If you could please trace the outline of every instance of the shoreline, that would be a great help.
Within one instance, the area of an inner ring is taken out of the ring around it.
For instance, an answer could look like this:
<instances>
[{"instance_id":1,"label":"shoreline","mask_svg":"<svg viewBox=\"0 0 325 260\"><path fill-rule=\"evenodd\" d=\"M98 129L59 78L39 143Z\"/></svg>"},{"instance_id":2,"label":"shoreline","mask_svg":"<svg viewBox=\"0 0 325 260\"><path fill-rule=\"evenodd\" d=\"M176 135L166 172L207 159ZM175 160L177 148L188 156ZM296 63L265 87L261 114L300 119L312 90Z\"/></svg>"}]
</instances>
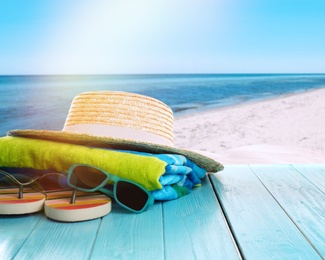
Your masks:
<instances>
[{"instance_id":1,"label":"shoreline","mask_svg":"<svg viewBox=\"0 0 325 260\"><path fill-rule=\"evenodd\" d=\"M325 87L300 93L293 93L267 99L250 102L227 107L198 112L181 116L175 116L175 133L174 140L175 146L203 152L222 163L325 163Z\"/></svg>"},{"instance_id":2,"label":"shoreline","mask_svg":"<svg viewBox=\"0 0 325 260\"><path fill-rule=\"evenodd\" d=\"M236 107L240 107L252 104L256 104L285 98L294 96L303 95L309 93L316 92L321 90L325 90L325 86L320 88L315 89L303 90L295 92L288 93L277 96L272 96L265 98L261 98L253 99L234 104L230 105L223 105L219 107L203 108L196 109L196 108L191 112L185 113L182 112L178 113L174 113L174 118L175 120L187 117L198 116L206 113L211 114L209 113L225 110L231 109Z\"/></svg>"}]
</instances>

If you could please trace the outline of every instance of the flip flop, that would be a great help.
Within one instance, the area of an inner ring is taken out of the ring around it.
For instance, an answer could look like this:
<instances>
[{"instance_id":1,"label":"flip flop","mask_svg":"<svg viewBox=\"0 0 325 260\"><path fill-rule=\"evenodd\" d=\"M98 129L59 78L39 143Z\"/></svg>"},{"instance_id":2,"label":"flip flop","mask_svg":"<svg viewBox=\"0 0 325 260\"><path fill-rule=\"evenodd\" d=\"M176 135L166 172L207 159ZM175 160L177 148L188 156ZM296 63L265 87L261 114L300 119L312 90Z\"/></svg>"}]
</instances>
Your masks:
<instances>
[{"instance_id":1,"label":"flip flop","mask_svg":"<svg viewBox=\"0 0 325 260\"><path fill-rule=\"evenodd\" d=\"M19 188L0 188L0 215L9 215L26 214L42 211L45 199L45 195L40 192L36 192L35 190L26 188L24 189L23 198L19 198L18 193L19 195Z\"/></svg>"},{"instance_id":2,"label":"flip flop","mask_svg":"<svg viewBox=\"0 0 325 260\"><path fill-rule=\"evenodd\" d=\"M73 222L89 220L98 218L107 215L111 210L111 199L107 196L97 192L88 193L79 191L71 191L63 191L47 193L47 198L44 204L44 211L46 216L51 219L59 221L68 222ZM77 192L77 196L75 202L71 204L71 199L73 195L73 192Z\"/></svg>"},{"instance_id":3,"label":"flip flop","mask_svg":"<svg viewBox=\"0 0 325 260\"><path fill-rule=\"evenodd\" d=\"M59 221L69 222L73 222L89 220L102 217L106 215L111 211L112 207L112 203L109 197L98 192L91 192L93 193L78 191L74 191L70 190L66 191L51 192L46 194L47 198L44 204L44 211L46 216L51 219ZM73 195L73 192L77 192L76 195L77 196L75 202L71 204L71 199Z\"/></svg>"}]
</instances>

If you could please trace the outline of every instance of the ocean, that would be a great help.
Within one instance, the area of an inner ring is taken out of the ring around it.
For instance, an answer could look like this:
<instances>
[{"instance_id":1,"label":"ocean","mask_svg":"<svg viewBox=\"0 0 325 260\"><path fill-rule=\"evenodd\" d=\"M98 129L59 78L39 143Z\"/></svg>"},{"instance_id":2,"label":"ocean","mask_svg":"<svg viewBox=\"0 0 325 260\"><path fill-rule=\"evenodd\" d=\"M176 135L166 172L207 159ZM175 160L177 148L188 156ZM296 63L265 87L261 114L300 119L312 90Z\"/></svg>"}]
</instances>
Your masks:
<instances>
[{"instance_id":1,"label":"ocean","mask_svg":"<svg viewBox=\"0 0 325 260\"><path fill-rule=\"evenodd\" d=\"M279 96L285 94L302 92L325 87L325 74L180 74L173 74L169 75L160 74L156 75L73 75L51 76L0 76L0 136L4 136L8 130L17 129L37 129L62 130L72 99L80 93L89 91L104 90L127 91L147 95L158 99L169 105L177 116L209 109L221 108L237 104Z\"/></svg>"}]
</instances>

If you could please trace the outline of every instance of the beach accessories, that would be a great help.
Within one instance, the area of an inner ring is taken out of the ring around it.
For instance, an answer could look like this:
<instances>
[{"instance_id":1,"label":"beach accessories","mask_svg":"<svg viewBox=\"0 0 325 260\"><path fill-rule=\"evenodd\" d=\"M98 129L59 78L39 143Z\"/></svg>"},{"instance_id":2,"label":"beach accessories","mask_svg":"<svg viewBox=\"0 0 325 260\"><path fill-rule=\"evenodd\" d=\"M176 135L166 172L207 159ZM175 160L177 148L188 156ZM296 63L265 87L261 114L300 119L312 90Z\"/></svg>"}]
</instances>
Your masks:
<instances>
[{"instance_id":1,"label":"beach accessories","mask_svg":"<svg viewBox=\"0 0 325 260\"><path fill-rule=\"evenodd\" d=\"M17 173L17 167L37 171L46 171L65 172L74 164L87 164L92 165L117 176L137 183L149 190L156 200L169 200L178 198L189 193L193 187L200 185L201 181L206 175L206 170L198 166L185 156L173 154L155 154L133 151L126 151L96 148L44 140L19 137L5 136L0 139L0 163L1 167L14 168ZM70 188L67 184L65 179L65 184Z\"/></svg>"},{"instance_id":2,"label":"beach accessories","mask_svg":"<svg viewBox=\"0 0 325 260\"><path fill-rule=\"evenodd\" d=\"M22 182L15 178L13 175L2 170L0 170L0 174L3 176L0 180L0 183L4 183L8 180L13 184L19 187L15 188L10 185L6 185L6 187L0 189L0 215L9 214L22 214L33 213L42 210L45 199L45 195L37 189L29 188L23 188L27 186L32 186L32 184L36 184L37 180L38 180L46 175L31 179L27 182Z\"/></svg>"},{"instance_id":3,"label":"beach accessories","mask_svg":"<svg viewBox=\"0 0 325 260\"><path fill-rule=\"evenodd\" d=\"M67 182L73 189L71 194L71 190L67 191L58 191L50 192L46 193L46 200L44 204L44 211L46 216L54 220L68 222L72 222L89 220L105 216L111 211L111 199L105 195L99 193L93 192L97 189L87 190L83 189L76 185L70 185L70 175L68 174ZM96 176L89 176L89 182L96 182ZM67 177L65 173L56 173L60 175Z\"/></svg>"},{"instance_id":4,"label":"beach accessories","mask_svg":"<svg viewBox=\"0 0 325 260\"><path fill-rule=\"evenodd\" d=\"M74 164L69 168L67 175L67 182L70 187L74 189L71 198L50 199L46 200L44 205L45 215L50 218L55 220L68 222L88 220L100 217L109 213L111 209L111 201L107 196L113 197L119 205L133 212L140 213L144 211L155 202L151 194L143 187L131 181L123 179L108 173L97 167L91 165L81 164ZM93 195L77 198L77 192L81 192L93 193L99 191L107 195L105 195Z\"/></svg>"},{"instance_id":5,"label":"beach accessories","mask_svg":"<svg viewBox=\"0 0 325 260\"><path fill-rule=\"evenodd\" d=\"M0 189L0 215L12 215L32 213L40 211L44 206L46 216L53 219L67 222L88 220L104 216L110 212L111 208L111 199L105 195L98 193L89 194L89 192L81 192L76 200L76 191L62 189L58 190L40 191L39 187L23 188L26 186L32 186L33 184L37 184L40 179L50 175L66 176L60 173L48 173L36 178L31 179L27 182L23 183L16 178L11 174L0 169L0 172L6 179L15 184L18 185L18 188L6 185L6 187ZM4 183L1 177L0 182Z\"/></svg>"},{"instance_id":6,"label":"beach accessories","mask_svg":"<svg viewBox=\"0 0 325 260\"><path fill-rule=\"evenodd\" d=\"M77 190L88 192L93 192L98 190L107 195L114 198L119 205L133 212L140 213L146 210L151 205L155 202L150 192L140 185L134 182L127 180L106 172L99 168L91 165L81 164L75 164L70 167L68 174L68 185ZM71 200L74 201L74 196Z\"/></svg>"},{"instance_id":7,"label":"beach accessories","mask_svg":"<svg viewBox=\"0 0 325 260\"><path fill-rule=\"evenodd\" d=\"M62 131L38 130L13 130L8 132L8 135L42 139L89 146L125 150L141 151L159 154L164 153L184 155L203 168L211 172L216 172L222 170L223 166L214 160L208 157L195 152L174 147L173 142L173 114L171 108L159 100L149 97L133 93L113 91L99 91L82 93L73 99L64 127Z\"/></svg>"}]
</instances>

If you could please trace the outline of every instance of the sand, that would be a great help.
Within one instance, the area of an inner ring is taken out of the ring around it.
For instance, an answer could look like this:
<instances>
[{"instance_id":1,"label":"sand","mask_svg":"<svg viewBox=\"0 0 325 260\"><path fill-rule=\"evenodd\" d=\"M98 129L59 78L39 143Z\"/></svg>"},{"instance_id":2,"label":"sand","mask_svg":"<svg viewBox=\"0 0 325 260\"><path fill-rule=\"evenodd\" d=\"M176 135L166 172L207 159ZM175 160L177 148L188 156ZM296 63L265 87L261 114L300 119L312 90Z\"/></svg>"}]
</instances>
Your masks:
<instances>
[{"instance_id":1,"label":"sand","mask_svg":"<svg viewBox=\"0 0 325 260\"><path fill-rule=\"evenodd\" d=\"M319 89L303 93L288 95L277 98L252 103L248 103L227 108L203 112L175 118L175 133L174 140L175 146L202 152L224 164L271 163L308 163L325 163L325 89Z\"/></svg>"}]
</instances>

